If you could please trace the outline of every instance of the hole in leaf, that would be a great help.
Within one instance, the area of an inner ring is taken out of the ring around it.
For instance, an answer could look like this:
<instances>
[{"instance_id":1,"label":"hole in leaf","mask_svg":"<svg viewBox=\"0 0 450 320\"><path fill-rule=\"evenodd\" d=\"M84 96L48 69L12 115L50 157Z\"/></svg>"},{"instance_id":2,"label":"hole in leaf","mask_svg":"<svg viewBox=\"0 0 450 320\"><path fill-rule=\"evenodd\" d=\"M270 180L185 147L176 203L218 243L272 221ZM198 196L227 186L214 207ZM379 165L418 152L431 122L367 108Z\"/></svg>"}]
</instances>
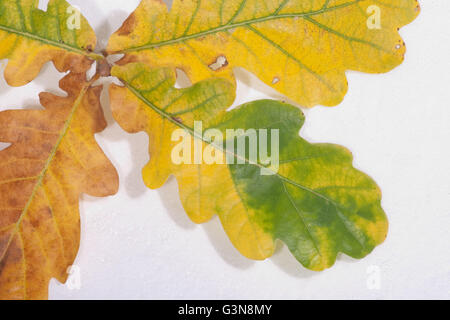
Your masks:
<instances>
[{"instance_id":1,"label":"hole in leaf","mask_svg":"<svg viewBox=\"0 0 450 320\"><path fill-rule=\"evenodd\" d=\"M97 69L97 61L95 61L92 65L90 69L87 71L86 76L88 81L90 81L95 74Z\"/></svg>"},{"instance_id":2,"label":"hole in leaf","mask_svg":"<svg viewBox=\"0 0 450 320\"><path fill-rule=\"evenodd\" d=\"M0 142L0 152L4 150L10 146L11 146L11 143L6 143Z\"/></svg>"},{"instance_id":3,"label":"hole in leaf","mask_svg":"<svg viewBox=\"0 0 450 320\"><path fill-rule=\"evenodd\" d=\"M225 56L221 55L222 56L217 57L216 61L210 65L209 66L210 69L214 71L217 71L222 68L227 66L228 64L227 58Z\"/></svg>"},{"instance_id":4,"label":"hole in leaf","mask_svg":"<svg viewBox=\"0 0 450 320\"><path fill-rule=\"evenodd\" d=\"M180 69L176 69L177 79L175 86L175 87L179 89L191 87L192 85L192 84L189 78L186 73L182 70Z\"/></svg>"},{"instance_id":5,"label":"hole in leaf","mask_svg":"<svg viewBox=\"0 0 450 320\"><path fill-rule=\"evenodd\" d=\"M173 0L164 0L164 2L167 6L169 11L171 9L173 2Z\"/></svg>"},{"instance_id":6,"label":"hole in leaf","mask_svg":"<svg viewBox=\"0 0 450 320\"><path fill-rule=\"evenodd\" d=\"M47 11L47 7L48 7L49 0L39 0L38 9L40 9L44 11Z\"/></svg>"},{"instance_id":7,"label":"hole in leaf","mask_svg":"<svg viewBox=\"0 0 450 320\"><path fill-rule=\"evenodd\" d=\"M111 54L113 55L109 55L106 57L106 61L107 60L109 64L113 65L120 60L126 55L123 54Z\"/></svg>"}]
</instances>

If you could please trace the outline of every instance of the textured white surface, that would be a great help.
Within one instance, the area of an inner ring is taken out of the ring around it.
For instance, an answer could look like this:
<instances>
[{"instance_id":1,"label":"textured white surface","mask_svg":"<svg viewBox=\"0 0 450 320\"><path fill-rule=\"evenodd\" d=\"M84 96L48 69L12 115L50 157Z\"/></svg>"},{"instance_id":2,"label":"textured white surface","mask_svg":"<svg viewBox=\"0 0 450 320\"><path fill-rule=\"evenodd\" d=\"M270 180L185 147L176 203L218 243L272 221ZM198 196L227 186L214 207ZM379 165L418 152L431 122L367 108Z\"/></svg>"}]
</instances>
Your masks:
<instances>
[{"instance_id":1,"label":"textured white surface","mask_svg":"<svg viewBox=\"0 0 450 320\"><path fill-rule=\"evenodd\" d=\"M317 108L305 111L308 120L301 134L312 142L328 142L340 144L350 149L355 155L355 166L372 176L383 190L383 205L390 219L390 233L386 242L365 259L358 261L342 256L333 268L320 274L304 270L282 245L274 257L264 262L253 262L242 257L230 244L217 219L198 227L188 220L178 199L177 186L173 178L161 191L146 190L140 176L141 169L148 160L148 139L144 134L128 135L113 120L108 109L107 96L102 98L110 127L96 138L119 171L121 183L120 191L116 196L103 199L84 197L81 202L82 232L81 247L76 263L82 287L73 290L52 280L50 288L50 299L260 299L326 299L450 298L450 78L450 2L446 0L422 0L422 13L414 23L400 30L409 49L404 64L386 75L371 75L348 72L350 90L344 102L336 108ZM80 7L98 34L100 47L104 47L108 38L138 4L138 0L70 0ZM15 107L32 107L38 104L37 94L44 90L59 92L57 82L63 76L57 73L52 65L47 65L36 81L22 88L11 88L0 78L0 110ZM278 95L244 72L240 72L238 103L264 98L278 98ZM380 289L371 291L366 283L380 270Z\"/></svg>"}]
</instances>

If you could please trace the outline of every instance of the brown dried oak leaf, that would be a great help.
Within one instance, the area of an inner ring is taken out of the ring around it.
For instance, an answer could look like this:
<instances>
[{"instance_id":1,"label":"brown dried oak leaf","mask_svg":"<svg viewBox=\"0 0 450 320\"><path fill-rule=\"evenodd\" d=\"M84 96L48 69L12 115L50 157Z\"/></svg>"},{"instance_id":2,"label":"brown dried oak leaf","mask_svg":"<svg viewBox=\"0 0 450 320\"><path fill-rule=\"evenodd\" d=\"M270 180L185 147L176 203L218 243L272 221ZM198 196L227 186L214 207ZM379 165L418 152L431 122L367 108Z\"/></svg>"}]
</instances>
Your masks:
<instances>
[{"instance_id":1,"label":"brown dried oak leaf","mask_svg":"<svg viewBox=\"0 0 450 320\"><path fill-rule=\"evenodd\" d=\"M12 144L0 154L0 299L46 299L48 295L48 287L51 277L63 282L67 280L67 269L73 262L78 251L80 236L79 198L81 193L102 197L114 194L118 188L118 176L115 169L95 141L94 134L103 130L106 125L99 98L102 86L92 87L93 80L87 82L84 74L70 74L61 80L60 87L69 94L66 98L47 93L40 93L40 101L46 110L17 110L0 112L0 141Z\"/></svg>"}]
</instances>

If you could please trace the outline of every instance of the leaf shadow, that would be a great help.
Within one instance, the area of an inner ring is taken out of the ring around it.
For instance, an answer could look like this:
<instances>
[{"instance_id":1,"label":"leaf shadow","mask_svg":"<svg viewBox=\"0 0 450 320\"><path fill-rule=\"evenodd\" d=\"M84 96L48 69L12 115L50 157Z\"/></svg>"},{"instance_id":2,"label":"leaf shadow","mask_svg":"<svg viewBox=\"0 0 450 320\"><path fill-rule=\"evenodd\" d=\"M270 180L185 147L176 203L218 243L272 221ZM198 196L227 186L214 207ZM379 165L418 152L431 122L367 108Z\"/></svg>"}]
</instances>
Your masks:
<instances>
[{"instance_id":1,"label":"leaf shadow","mask_svg":"<svg viewBox=\"0 0 450 320\"><path fill-rule=\"evenodd\" d=\"M4 72L8 61L6 60L0 60L0 95L1 95L9 91L11 88L6 82L6 81L4 78Z\"/></svg>"},{"instance_id":2,"label":"leaf shadow","mask_svg":"<svg viewBox=\"0 0 450 320\"><path fill-rule=\"evenodd\" d=\"M132 197L138 197L149 191L142 181L142 167L149 161L148 146L148 135L144 133L134 134L129 134L120 128L114 119L111 111L109 97L109 86L116 81L111 78L103 78L100 82L104 87L101 97L101 101L108 127L106 130L98 134L102 139L114 142L126 140L129 147L129 152L133 159L133 167L126 177L123 184L127 193ZM201 226L205 232L216 251L223 260L234 267L241 269L247 269L254 265L255 262L244 257L236 250L224 232L219 219L217 218ZM191 230L200 227L192 222L187 216L179 198L178 185L175 177L170 177L164 186L157 190L160 198L170 217L174 222L178 226L185 230ZM178 85L182 87L190 85L188 81L180 72ZM108 145L102 145L102 148L107 155L109 154ZM113 162L115 157L109 157Z\"/></svg>"},{"instance_id":3,"label":"leaf shadow","mask_svg":"<svg viewBox=\"0 0 450 320\"><path fill-rule=\"evenodd\" d=\"M192 230L197 228L198 226L191 221L188 216L185 212L181 202L179 198L179 191L177 182L174 177L170 177L168 181L161 188L157 189L158 194L171 219L175 222L175 224L185 230Z\"/></svg>"},{"instance_id":4,"label":"leaf shadow","mask_svg":"<svg viewBox=\"0 0 450 320\"><path fill-rule=\"evenodd\" d=\"M109 15L108 19L107 19L98 27L94 29L96 33L98 41L97 46L97 50L105 50L107 46L108 41L111 36L122 24L126 20L130 13L123 10L113 10Z\"/></svg>"},{"instance_id":5,"label":"leaf shadow","mask_svg":"<svg viewBox=\"0 0 450 320\"><path fill-rule=\"evenodd\" d=\"M113 116L110 105L109 88L111 84L117 82L111 77L107 78L102 78L98 83L103 85L103 88L100 99L107 125L107 129L95 135L102 140L113 142L117 142L126 141L126 144L129 150L125 152L131 156L132 168L125 177L120 182L125 188L128 195L133 198L137 198L145 194L148 190L142 179L142 168L148 163L149 159L148 149L149 139L146 133L129 134L118 125ZM107 143L101 145L102 149L115 166L120 171L120 164L115 159L109 149Z\"/></svg>"},{"instance_id":6,"label":"leaf shadow","mask_svg":"<svg viewBox=\"0 0 450 320\"><path fill-rule=\"evenodd\" d=\"M217 218L201 226L196 225L187 216L179 198L178 185L175 177L170 177L164 186L156 190L169 216L177 226L185 230L193 230L202 227L216 251L223 260L234 267L241 269L247 269L254 265L255 262L243 257L233 246L224 232L219 220ZM136 198L149 191L142 180L142 167L149 161L148 146L148 137L146 133L133 134L129 134L122 129L115 121L112 114L110 106L108 88L113 81L112 78L105 78L100 82L105 86L101 96L101 101L108 127L106 130L98 134L103 140L114 142L126 140L132 159L133 167L122 183L128 195ZM103 144L102 149L114 163L114 157L110 156L107 144ZM117 163L113 164L118 167Z\"/></svg>"},{"instance_id":7,"label":"leaf shadow","mask_svg":"<svg viewBox=\"0 0 450 320\"><path fill-rule=\"evenodd\" d=\"M179 191L177 181L172 175L164 186L157 191L164 206L167 210L168 214L175 224L186 230L193 230L201 226L209 239L215 250L223 261L234 267L243 270L247 270L259 262L248 259L239 253L239 251L234 247L223 229L220 219L216 216L210 221L199 226L194 224L188 217L183 207L179 198ZM320 273L309 270L305 268L292 256L287 247L279 241L277 241L275 254L268 260L270 261L288 275L295 278L309 278L320 275Z\"/></svg>"},{"instance_id":8,"label":"leaf shadow","mask_svg":"<svg viewBox=\"0 0 450 320\"><path fill-rule=\"evenodd\" d=\"M0 108L5 109L43 109L39 101L39 92L48 92L60 96L67 96L66 92L59 88L59 80L66 75L63 73L59 73L54 66L52 62L46 62L35 79L26 85L19 87L9 86L4 77L4 72L3 68L0 68L0 95L14 93L12 94L19 93L13 97L13 101L17 98L20 103L6 106L0 104ZM27 91L25 90L36 87L38 88L34 93L24 98L22 93Z\"/></svg>"},{"instance_id":9,"label":"leaf shadow","mask_svg":"<svg viewBox=\"0 0 450 320\"><path fill-rule=\"evenodd\" d=\"M37 85L43 88L42 92L46 92L59 96L67 97L67 93L59 87L59 81L69 73L60 73L54 66L53 62L49 61L49 62L45 63L41 69L38 75L32 82L33 85ZM40 92L36 92L36 96L39 101L38 96Z\"/></svg>"},{"instance_id":10,"label":"leaf shadow","mask_svg":"<svg viewBox=\"0 0 450 320\"><path fill-rule=\"evenodd\" d=\"M201 227L205 232L211 243L218 254L226 263L236 268L244 270L253 266L255 262L244 257L237 251L229 240L221 225L220 220L216 217L200 226L193 223L187 215L183 207L179 198L179 191L177 182L174 177L170 177L169 179L163 187L157 190L161 199L171 218L177 225L186 230L192 230Z\"/></svg>"},{"instance_id":11,"label":"leaf shadow","mask_svg":"<svg viewBox=\"0 0 450 320\"><path fill-rule=\"evenodd\" d=\"M125 131L118 125L113 116L110 105L109 92L109 88L112 83L120 83L115 77L103 77L95 83L104 86L101 95L101 103L107 124L107 128L96 135L99 139L111 142L119 142L125 140L129 149L128 152L131 156L132 168L123 180L121 176L121 185L123 185L128 195L133 198L137 198L147 192L148 190L143 182L141 171L145 164L149 161L148 146L148 136L144 133L130 134ZM109 14L108 19L106 19L99 25L95 29L98 41L97 46L97 51L104 50L110 37L121 25L130 14L123 10L114 10ZM115 160L106 143L101 146L107 156L112 161L116 168L120 169L120 164Z\"/></svg>"},{"instance_id":12,"label":"leaf shadow","mask_svg":"<svg viewBox=\"0 0 450 320\"><path fill-rule=\"evenodd\" d=\"M296 260L289 250L287 246L280 241L277 241L275 254L270 258L271 262L278 267L284 272L290 276L296 278L310 278L321 275L317 272L315 272L305 268L300 262Z\"/></svg>"},{"instance_id":13,"label":"leaf shadow","mask_svg":"<svg viewBox=\"0 0 450 320\"><path fill-rule=\"evenodd\" d=\"M233 245L223 229L220 219L216 216L211 221L204 225L204 230L214 247L216 251L225 262L236 268L244 270L248 269L255 265L257 262L249 259L241 255L237 249Z\"/></svg>"}]
</instances>

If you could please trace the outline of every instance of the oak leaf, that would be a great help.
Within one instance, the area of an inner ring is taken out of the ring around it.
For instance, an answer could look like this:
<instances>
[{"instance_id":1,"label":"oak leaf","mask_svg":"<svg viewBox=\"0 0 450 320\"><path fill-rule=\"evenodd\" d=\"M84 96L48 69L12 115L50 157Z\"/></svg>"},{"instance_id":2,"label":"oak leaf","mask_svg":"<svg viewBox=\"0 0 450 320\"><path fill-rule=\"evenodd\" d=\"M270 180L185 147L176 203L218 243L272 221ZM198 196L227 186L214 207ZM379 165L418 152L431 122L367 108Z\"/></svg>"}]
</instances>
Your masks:
<instances>
[{"instance_id":1,"label":"oak leaf","mask_svg":"<svg viewBox=\"0 0 450 320\"><path fill-rule=\"evenodd\" d=\"M143 177L147 186L152 189L161 187L171 175L175 176L179 185L181 200L188 215L195 223L204 223L217 214L234 246L246 257L259 260L267 258L273 254L276 240L281 240L287 245L294 256L306 267L313 270L322 270L332 266L340 252L355 258L362 258L385 240L389 223L381 206L381 192L369 177L352 167L352 154L341 146L325 144L311 144L298 136L305 117L298 108L277 101L265 100L252 102L227 112L233 101L234 91L233 85L224 79L214 79L200 82L189 88L179 89L174 88L176 77L172 68L150 70L143 63L131 63L124 66L114 66L112 74L122 80L125 86L114 85L110 87L111 108L116 121L127 131L133 133L144 131L149 135L151 160L143 170ZM238 141L230 148L224 146L226 141L233 140L236 136L229 136L227 129L260 130L279 130L279 170L267 165L263 157L250 158L249 143L245 153L236 152ZM179 153L194 155L198 143L218 160L214 163L187 161L178 163L174 161L174 150L178 150L179 144L172 136L179 128L197 143L190 143ZM216 129L223 134L222 138L205 137L195 129L195 120L202 120L203 130ZM235 162L225 161L230 156Z\"/></svg>"},{"instance_id":2,"label":"oak leaf","mask_svg":"<svg viewBox=\"0 0 450 320\"><path fill-rule=\"evenodd\" d=\"M114 194L118 188L118 177L114 168L95 141L94 134L103 130L106 125L99 99L102 86L92 87L93 80L87 82L83 74L70 74L61 80L60 87L69 94L66 98L47 93L40 93L40 101L46 110L21 110L5 111L0 113L0 141L11 143L8 148L0 152L0 299L47 299L49 279L54 278L64 283L67 278L67 269L73 262L78 251L80 232L80 220L78 209L80 194L85 193L95 196L102 197Z\"/></svg>"},{"instance_id":3,"label":"oak leaf","mask_svg":"<svg viewBox=\"0 0 450 320\"><path fill-rule=\"evenodd\" d=\"M109 41L108 52L126 54L121 64L132 62L144 62L153 67L169 67L183 69L194 83L212 77L224 77L234 80L233 67L243 67L256 75L267 84L303 106L310 107L318 104L333 106L341 102L348 88L345 71L354 70L372 73L387 72L401 63L405 53L405 45L398 33L398 29L412 21L420 11L417 0L243 0L174 0L170 12L161 0L142 0L141 4Z\"/></svg>"},{"instance_id":4,"label":"oak leaf","mask_svg":"<svg viewBox=\"0 0 450 320\"><path fill-rule=\"evenodd\" d=\"M11 86L19 86L27 84L35 78L44 64L49 61L53 61L57 69L61 72L72 71L78 73L86 71L95 59L100 59L104 57L92 52L96 45L96 35L84 17L65 0L50 0L46 12L38 9L39 0L0 0L0 59L9 59L5 72L5 79Z\"/></svg>"}]
</instances>

